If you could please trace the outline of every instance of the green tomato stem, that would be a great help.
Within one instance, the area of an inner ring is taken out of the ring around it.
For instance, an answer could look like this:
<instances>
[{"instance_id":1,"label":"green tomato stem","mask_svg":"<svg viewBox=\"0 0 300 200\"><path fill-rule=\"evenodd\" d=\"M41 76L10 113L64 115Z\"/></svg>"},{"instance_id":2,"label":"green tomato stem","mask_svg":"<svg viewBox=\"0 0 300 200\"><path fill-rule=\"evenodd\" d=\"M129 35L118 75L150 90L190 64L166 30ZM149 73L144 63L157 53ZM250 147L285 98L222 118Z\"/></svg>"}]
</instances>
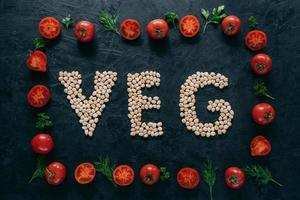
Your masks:
<instances>
[{"instance_id":1,"label":"green tomato stem","mask_svg":"<svg viewBox=\"0 0 300 200\"><path fill-rule=\"evenodd\" d=\"M282 184L273 179L270 180L270 181L281 187L284 186Z\"/></svg>"},{"instance_id":2,"label":"green tomato stem","mask_svg":"<svg viewBox=\"0 0 300 200\"><path fill-rule=\"evenodd\" d=\"M213 22L209 21L207 21L204 26L203 30L203 34L204 34L207 28L207 25Z\"/></svg>"},{"instance_id":3,"label":"green tomato stem","mask_svg":"<svg viewBox=\"0 0 300 200\"><path fill-rule=\"evenodd\" d=\"M273 100L274 100L276 99L267 93L266 93L263 95Z\"/></svg>"}]
</instances>

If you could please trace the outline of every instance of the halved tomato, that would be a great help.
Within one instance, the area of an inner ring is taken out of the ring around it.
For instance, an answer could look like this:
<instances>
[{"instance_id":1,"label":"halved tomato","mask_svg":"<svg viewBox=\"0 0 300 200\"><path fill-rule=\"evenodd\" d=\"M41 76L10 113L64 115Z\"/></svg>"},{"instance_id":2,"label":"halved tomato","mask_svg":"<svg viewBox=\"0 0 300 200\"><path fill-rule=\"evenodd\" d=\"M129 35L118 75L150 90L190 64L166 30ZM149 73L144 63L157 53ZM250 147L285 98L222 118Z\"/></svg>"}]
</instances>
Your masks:
<instances>
[{"instance_id":1,"label":"halved tomato","mask_svg":"<svg viewBox=\"0 0 300 200\"><path fill-rule=\"evenodd\" d=\"M200 23L196 16L191 15L187 15L182 18L179 23L179 29L181 34L185 37L194 37L199 32L200 28Z\"/></svg>"},{"instance_id":2,"label":"halved tomato","mask_svg":"<svg viewBox=\"0 0 300 200\"><path fill-rule=\"evenodd\" d=\"M250 147L251 151L251 155L254 156L263 156L268 155L271 151L271 145L269 141L263 136L259 135L252 139Z\"/></svg>"},{"instance_id":3,"label":"halved tomato","mask_svg":"<svg viewBox=\"0 0 300 200\"><path fill-rule=\"evenodd\" d=\"M245 38L245 43L248 48L253 51L261 50L262 49L266 46L268 38L267 37L266 33L260 30L253 30L249 32L248 32Z\"/></svg>"},{"instance_id":4,"label":"halved tomato","mask_svg":"<svg viewBox=\"0 0 300 200\"><path fill-rule=\"evenodd\" d=\"M59 36L61 31L61 26L59 21L55 18L51 16L50 16L43 18L39 23L39 31L42 37L46 38L47 39L53 39Z\"/></svg>"},{"instance_id":5,"label":"halved tomato","mask_svg":"<svg viewBox=\"0 0 300 200\"><path fill-rule=\"evenodd\" d=\"M36 85L32 87L28 93L27 96L28 103L32 106L36 108L40 108L46 105L49 101L51 97L51 95L50 91L47 86L41 85Z\"/></svg>"},{"instance_id":6,"label":"halved tomato","mask_svg":"<svg viewBox=\"0 0 300 200\"><path fill-rule=\"evenodd\" d=\"M130 166L126 165L120 165L116 167L113 172L113 179L116 184L120 186L127 186L133 183L135 175L134 176L134 171Z\"/></svg>"},{"instance_id":7,"label":"halved tomato","mask_svg":"<svg viewBox=\"0 0 300 200\"><path fill-rule=\"evenodd\" d=\"M81 184L87 184L93 181L95 177L96 173L96 170L93 164L88 162L84 162L86 163L82 163L77 166L74 173L74 176L77 182Z\"/></svg>"},{"instance_id":8,"label":"halved tomato","mask_svg":"<svg viewBox=\"0 0 300 200\"><path fill-rule=\"evenodd\" d=\"M194 189L199 184L200 180L200 176L197 170L192 168L183 168L178 172L177 177L177 182L182 188L189 189Z\"/></svg>"},{"instance_id":9,"label":"halved tomato","mask_svg":"<svg viewBox=\"0 0 300 200\"><path fill-rule=\"evenodd\" d=\"M123 21L120 26L120 30L119 31L122 37L128 40L134 40L138 38L140 36L141 32L141 27L138 21L134 19L127 19Z\"/></svg>"},{"instance_id":10,"label":"halved tomato","mask_svg":"<svg viewBox=\"0 0 300 200\"><path fill-rule=\"evenodd\" d=\"M28 68L33 71L46 72L47 70L47 57L45 53L41 51L37 50L34 50L27 58L26 63Z\"/></svg>"}]
</instances>

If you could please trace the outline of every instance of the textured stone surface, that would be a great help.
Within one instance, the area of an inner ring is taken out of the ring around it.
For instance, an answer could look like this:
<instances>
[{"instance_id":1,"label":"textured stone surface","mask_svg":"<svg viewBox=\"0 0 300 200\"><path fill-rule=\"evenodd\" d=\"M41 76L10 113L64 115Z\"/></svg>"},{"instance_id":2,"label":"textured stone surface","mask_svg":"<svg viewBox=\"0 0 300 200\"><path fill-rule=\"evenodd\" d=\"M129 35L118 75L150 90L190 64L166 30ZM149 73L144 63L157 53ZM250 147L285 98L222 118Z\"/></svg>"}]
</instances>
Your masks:
<instances>
[{"instance_id":1,"label":"textured stone surface","mask_svg":"<svg viewBox=\"0 0 300 200\"><path fill-rule=\"evenodd\" d=\"M194 0L162 1L138 0L88 0L84 1L0 0L0 92L1 96L0 135L0 168L1 186L0 199L127 199L148 200L161 199L183 200L194 199L208 199L208 188L202 181L200 187L193 191L185 191L176 185L175 174L180 167L187 166L202 168L202 162L207 158L214 160L219 168L214 194L216 200L283 200L300 199L298 188L300 147L299 146L299 101L297 97L300 87L298 83L300 79L299 62L300 55L299 18L300 1L284 0L223 1L211 0L202 1ZM162 42L149 41L143 28L142 38L134 42L127 42L110 33L102 32L96 17L98 10L105 8L112 8L119 13L121 20L129 17L138 19L144 28L149 20L160 17L165 11L174 10L181 16L188 14L200 15L200 8L211 8L224 3L228 13L238 15L243 23L242 32L235 38L226 38L218 27L209 26L206 34L192 39L183 39L173 28L168 39ZM226 135L211 139L199 138L188 132L180 120L178 105L180 86L188 76L197 71L209 71L220 72L229 78L230 85L222 91L209 86L197 93L197 112L204 121L214 121L218 115L206 112L207 100L221 97L230 102L235 113L232 127ZM35 166L35 156L30 146L30 141L37 131L34 126L36 110L29 107L26 101L26 94L30 87L38 82L49 86L53 95L52 102L43 110L49 112L55 124L52 133L55 140L55 150L48 156L50 162L56 160L65 163L68 173L65 183L58 187L48 186L43 179L37 180L31 184L27 184ZM118 72L118 79L111 95L110 100L96 129L93 138L86 138L82 132L78 119L69 104L57 79L59 70L79 70L83 77L82 88L88 97L93 89L93 76L95 71L111 70ZM252 122L250 112L253 105L267 99L259 99L253 96L252 87L253 75L249 67L249 60L253 54L244 47L244 35L248 30L246 21L251 14L259 19L260 27L266 31L269 37L269 44L264 51L272 56L274 69L265 79L271 92L277 99L271 102L277 110L278 114L274 123L266 127L259 127ZM131 188L115 188L99 174L91 185L82 186L76 183L73 177L73 171L76 165L84 161L94 161L98 155L107 155L120 163L128 163L134 167L136 174L142 164L150 162L169 167L172 174L172 180L150 187L142 185L138 179ZM161 86L144 92L149 96L158 95L162 102L161 110L146 111L143 116L144 120L153 120L162 121L164 125L164 136L156 139L133 138L129 134L130 125L127 115L127 100L126 81L127 73L141 72L145 70L153 70L161 73ZM53 15L60 19L70 13L76 20L87 19L97 24L97 33L95 41L89 45L78 44L71 31L63 30L61 37L52 43L46 51L49 59L49 73L37 75L27 70L24 61L33 39L38 36L37 25L42 16ZM240 166L248 163L258 163L268 166L274 174L285 186L281 188L274 186L258 187L249 179L244 188L238 191L232 191L226 187L223 181L223 170L230 165ZM259 133L265 134L273 146L272 154L264 158L251 158L249 152L249 141Z\"/></svg>"}]
</instances>

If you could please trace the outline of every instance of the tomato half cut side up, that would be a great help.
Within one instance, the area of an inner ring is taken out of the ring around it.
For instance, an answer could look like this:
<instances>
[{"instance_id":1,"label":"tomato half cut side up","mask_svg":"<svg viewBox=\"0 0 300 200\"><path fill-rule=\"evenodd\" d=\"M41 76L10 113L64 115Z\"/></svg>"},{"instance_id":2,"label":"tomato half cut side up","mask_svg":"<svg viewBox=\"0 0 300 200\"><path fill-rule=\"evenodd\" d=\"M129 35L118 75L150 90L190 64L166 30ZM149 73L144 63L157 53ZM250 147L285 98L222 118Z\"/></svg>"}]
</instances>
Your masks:
<instances>
[{"instance_id":1,"label":"tomato half cut side up","mask_svg":"<svg viewBox=\"0 0 300 200\"><path fill-rule=\"evenodd\" d=\"M48 39L53 39L57 38L60 34L61 30L61 26L59 21L55 18L51 16L50 16L43 18L39 23L39 31L42 37Z\"/></svg>"},{"instance_id":2,"label":"tomato half cut side up","mask_svg":"<svg viewBox=\"0 0 300 200\"><path fill-rule=\"evenodd\" d=\"M182 18L179 23L179 29L181 34L185 37L193 37L197 35L200 29L200 23L196 16L191 15L187 15Z\"/></svg>"},{"instance_id":3,"label":"tomato half cut side up","mask_svg":"<svg viewBox=\"0 0 300 200\"><path fill-rule=\"evenodd\" d=\"M197 170L192 168L183 168L178 172L177 177L177 182L182 188L189 189L193 189L197 187L200 181L200 176Z\"/></svg>"},{"instance_id":4,"label":"tomato half cut side up","mask_svg":"<svg viewBox=\"0 0 300 200\"><path fill-rule=\"evenodd\" d=\"M141 27L138 21L134 19L126 19L121 23L119 33L120 31L121 36L125 39L130 40L134 40L136 39L140 36L141 32Z\"/></svg>"},{"instance_id":5,"label":"tomato half cut side up","mask_svg":"<svg viewBox=\"0 0 300 200\"><path fill-rule=\"evenodd\" d=\"M49 101L51 97L51 95L50 91L47 86L41 85L36 85L32 87L28 93L27 96L28 103L33 107L38 108L40 108L46 105Z\"/></svg>"},{"instance_id":6,"label":"tomato half cut side up","mask_svg":"<svg viewBox=\"0 0 300 200\"><path fill-rule=\"evenodd\" d=\"M258 30L254 30L249 32L248 32L245 38L245 43L248 48L253 51L261 50L262 49L266 46L268 39L266 33L262 31Z\"/></svg>"},{"instance_id":7,"label":"tomato half cut side up","mask_svg":"<svg viewBox=\"0 0 300 200\"><path fill-rule=\"evenodd\" d=\"M113 179L116 184L120 186L127 186L133 183L134 179L135 176L134 171L130 166L126 165L120 165L114 169L113 174Z\"/></svg>"},{"instance_id":8,"label":"tomato half cut side up","mask_svg":"<svg viewBox=\"0 0 300 200\"><path fill-rule=\"evenodd\" d=\"M77 182L81 184L87 184L93 181L95 177L96 173L96 170L93 164L91 163L85 162L87 163L82 163L80 164L76 167L74 175Z\"/></svg>"},{"instance_id":9,"label":"tomato half cut side up","mask_svg":"<svg viewBox=\"0 0 300 200\"><path fill-rule=\"evenodd\" d=\"M46 72L47 70L47 62L48 62L46 54L43 52L38 50L34 50L27 58L26 63L28 68L33 71L42 72Z\"/></svg>"}]
</instances>

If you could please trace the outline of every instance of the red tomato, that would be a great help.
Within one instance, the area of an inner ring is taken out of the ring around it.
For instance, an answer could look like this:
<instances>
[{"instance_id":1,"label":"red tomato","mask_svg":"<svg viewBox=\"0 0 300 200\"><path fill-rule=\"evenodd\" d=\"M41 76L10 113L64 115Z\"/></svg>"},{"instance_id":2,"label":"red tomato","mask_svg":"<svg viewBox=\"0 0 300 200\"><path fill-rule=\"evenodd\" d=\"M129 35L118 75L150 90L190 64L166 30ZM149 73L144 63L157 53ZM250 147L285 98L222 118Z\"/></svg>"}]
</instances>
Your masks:
<instances>
[{"instance_id":1,"label":"red tomato","mask_svg":"<svg viewBox=\"0 0 300 200\"><path fill-rule=\"evenodd\" d=\"M94 24L88 21L79 21L76 25L74 29L74 34L77 39L81 42L86 43L92 41L95 35L95 28Z\"/></svg>"},{"instance_id":2,"label":"red tomato","mask_svg":"<svg viewBox=\"0 0 300 200\"><path fill-rule=\"evenodd\" d=\"M162 19L156 19L151 21L150 21L147 26L147 32L150 38L155 39L162 39L168 36L169 29L168 25L166 21Z\"/></svg>"},{"instance_id":3,"label":"red tomato","mask_svg":"<svg viewBox=\"0 0 300 200\"><path fill-rule=\"evenodd\" d=\"M198 186L198 185L200 181L200 176L197 170L192 168L182 168L177 174L177 182L182 188L189 189L193 189Z\"/></svg>"},{"instance_id":4,"label":"red tomato","mask_svg":"<svg viewBox=\"0 0 300 200\"><path fill-rule=\"evenodd\" d=\"M50 153L53 149L54 145L53 139L52 139L51 135L44 133L40 133L38 134L32 138L31 143L32 148L34 151L35 152L39 154L46 154Z\"/></svg>"},{"instance_id":5,"label":"red tomato","mask_svg":"<svg viewBox=\"0 0 300 200\"><path fill-rule=\"evenodd\" d=\"M252 117L255 122L260 125L266 125L270 123L274 120L276 114L275 110L270 104L266 103L260 103L253 107L252 112Z\"/></svg>"},{"instance_id":6,"label":"red tomato","mask_svg":"<svg viewBox=\"0 0 300 200\"><path fill-rule=\"evenodd\" d=\"M51 97L51 95L50 91L46 86L42 85L36 85L32 87L28 93L27 96L28 103L32 106L36 108L40 108L46 105L49 101Z\"/></svg>"},{"instance_id":7,"label":"red tomato","mask_svg":"<svg viewBox=\"0 0 300 200\"><path fill-rule=\"evenodd\" d=\"M96 170L93 164L88 162L84 163L82 163L77 166L74 173L74 176L77 182L81 184L87 184L93 181L95 177L96 173Z\"/></svg>"},{"instance_id":8,"label":"red tomato","mask_svg":"<svg viewBox=\"0 0 300 200\"><path fill-rule=\"evenodd\" d=\"M191 15L187 15L182 18L179 23L179 29L181 34L185 37L194 37L199 32L200 28L200 23L196 16Z\"/></svg>"},{"instance_id":9,"label":"red tomato","mask_svg":"<svg viewBox=\"0 0 300 200\"><path fill-rule=\"evenodd\" d=\"M270 72L272 68L272 60L268 55L263 53L259 53L254 56L251 61L251 67L254 72L258 75L264 75Z\"/></svg>"},{"instance_id":10,"label":"red tomato","mask_svg":"<svg viewBox=\"0 0 300 200\"><path fill-rule=\"evenodd\" d=\"M46 38L47 39L53 39L59 36L61 31L61 27L60 22L55 18L50 16L42 19L39 23L39 31L42 37Z\"/></svg>"},{"instance_id":11,"label":"red tomato","mask_svg":"<svg viewBox=\"0 0 300 200\"><path fill-rule=\"evenodd\" d=\"M265 32L258 30L253 30L249 32L248 32L245 38L245 43L248 48L253 51L261 50L262 49L266 46L267 42L267 36Z\"/></svg>"},{"instance_id":12,"label":"red tomato","mask_svg":"<svg viewBox=\"0 0 300 200\"><path fill-rule=\"evenodd\" d=\"M116 167L113 172L113 179L116 184L120 186L127 186L133 183L135 175L134 176L134 171L130 166L126 165L120 165Z\"/></svg>"},{"instance_id":13,"label":"red tomato","mask_svg":"<svg viewBox=\"0 0 300 200\"><path fill-rule=\"evenodd\" d=\"M222 20L221 27L225 35L231 36L235 35L240 31L241 27L241 23L240 19L236 16L228 16L226 17Z\"/></svg>"},{"instance_id":14,"label":"red tomato","mask_svg":"<svg viewBox=\"0 0 300 200\"><path fill-rule=\"evenodd\" d=\"M120 30L119 31L122 37L128 40L134 40L138 38L140 36L141 32L141 27L138 21L134 19L127 19L123 21L120 26Z\"/></svg>"},{"instance_id":15,"label":"red tomato","mask_svg":"<svg viewBox=\"0 0 300 200\"><path fill-rule=\"evenodd\" d=\"M243 170L237 167L230 167L226 169L224 177L226 185L229 187L233 189L237 189L241 188L244 184L245 180L245 175Z\"/></svg>"},{"instance_id":16,"label":"red tomato","mask_svg":"<svg viewBox=\"0 0 300 200\"><path fill-rule=\"evenodd\" d=\"M252 139L250 147L251 151L251 155L254 156L264 156L270 153L271 151L271 145L270 143L265 137L261 136L256 136L256 137Z\"/></svg>"},{"instance_id":17,"label":"red tomato","mask_svg":"<svg viewBox=\"0 0 300 200\"><path fill-rule=\"evenodd\" d=\"M41 51L37 50L35 50L28 56L26 61L27 65L28 68L33 71L46 72L47 70L47 57L45 53Z\"/></svg>"},{"instance_id":18,"label":"red tomato","mask_svg":"<svg viewBox=\"0 0 300 200\"><path fill-rule=\"evenodd\" d=\"M53 162L48 165L48 166L45 170L44 174L45 178L48 183L48 184L53 185L57 185L61 184L64 180L66 176L66 169L64 165L62 163L58 162Z\"/></svg>"},{"instance_id":19,"label":"red tomato","mask_svg":"<svg viewBox=\"0 0 300 200\"><path fill-rule=\"evenodd\" d=\"M152 164L145 164L140 170L140 177L142 182L147 185L152 185L159 181L160 177L160 171L158 167Z\"/></svg>"}]
</instances>

